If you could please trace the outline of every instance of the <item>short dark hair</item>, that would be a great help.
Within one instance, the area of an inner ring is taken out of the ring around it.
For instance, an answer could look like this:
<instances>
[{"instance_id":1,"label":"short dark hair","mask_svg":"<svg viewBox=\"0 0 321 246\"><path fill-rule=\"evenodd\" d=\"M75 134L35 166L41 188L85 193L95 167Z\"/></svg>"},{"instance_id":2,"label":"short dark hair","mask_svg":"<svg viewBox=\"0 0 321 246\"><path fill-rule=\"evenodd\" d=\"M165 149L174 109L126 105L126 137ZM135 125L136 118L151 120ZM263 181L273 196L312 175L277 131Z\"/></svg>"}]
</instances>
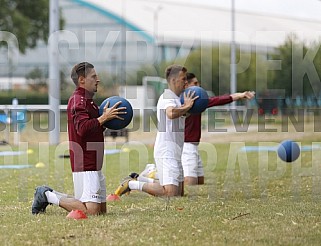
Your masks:
<instances>
[{"instance_id":1,"label":"short dark hair","mask_svg":"<svg viewBox=\"0 0 321 246\"><path fill-rule=\"evenodd\" d=\"M71 73L71 78L75 84L76 85L78 85L78 79L80 76L84 76L85 77L88 72L95 67L94 66L94 65L90 63L86 62L82 62L77 64L72 68Z\"/></svg>"},{"instance_id":2,"label":"short dark hair","mask_svg":"<svg viewBox=\"0 0 321 246\"><path fill-rule=\"evenodd\" d=\"M178 76L179 72L187 72L187 69L183 66L174 64L169 66L168 66L165 71L165 77L167 81L168 83L170 79L170 78L176 76Z\"/></svg>"},{"instance_id":3,"label":"short dark hair","mask_svg":"<svg viewBox=\"0 0 321 246\"><path fill-rule=\"evenodd\" d=\"M188 83L190 83L192 79L196 78L195 74L193 73L187 73L186 75Z\"/></svg>"}]
</instances>

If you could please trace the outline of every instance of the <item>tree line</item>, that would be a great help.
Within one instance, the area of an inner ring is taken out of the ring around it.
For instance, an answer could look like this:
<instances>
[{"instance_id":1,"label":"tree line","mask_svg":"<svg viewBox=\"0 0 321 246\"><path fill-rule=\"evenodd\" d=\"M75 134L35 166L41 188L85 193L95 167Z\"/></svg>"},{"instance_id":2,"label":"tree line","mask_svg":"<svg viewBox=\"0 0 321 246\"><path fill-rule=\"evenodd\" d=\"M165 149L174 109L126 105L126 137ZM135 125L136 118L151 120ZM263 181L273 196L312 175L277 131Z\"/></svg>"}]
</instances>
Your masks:
<instances>
[{"instance_id":1,"label":"tree line","mask_svg":"<svg viewBox=\"0 0 321 246\"><path fill-rule=\"evenodd\" d=\"M245 49L239 46L237 50L237 91L253 90L257 92L257 97L266 98L274 97L279 98L302 99L311 98L314 100L321 99L321 84L320 80L321 68L321 57L320 42L306 43L298 39L295 35L287 37L284 43L277 47L272 49L263 49L263 51L257 48L255 50ZM218 95L230 92L230 45L219 45L221 46L204 47L196 49L190 52L188 56L158 64L143 66L138 74L135 74L137 81L130 82L140 84L143 76L158 76L163 77L162 72L158 73L155 71L164 71L166 66L173 63L185 64L189 71L195 73L205 89L211 91Z\"/></svg>"}]
</instances>

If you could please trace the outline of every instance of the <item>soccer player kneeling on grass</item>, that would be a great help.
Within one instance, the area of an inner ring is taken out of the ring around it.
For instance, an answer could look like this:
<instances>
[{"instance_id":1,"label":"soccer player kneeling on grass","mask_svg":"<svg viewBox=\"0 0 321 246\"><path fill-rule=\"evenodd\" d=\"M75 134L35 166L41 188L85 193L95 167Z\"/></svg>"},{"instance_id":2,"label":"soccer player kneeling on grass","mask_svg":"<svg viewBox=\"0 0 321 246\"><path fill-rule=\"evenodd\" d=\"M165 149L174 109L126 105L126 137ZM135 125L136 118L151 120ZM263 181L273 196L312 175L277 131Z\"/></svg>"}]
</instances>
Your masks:
<instances>
[{"instance_id":1,"label":"soccer player kneeling on grass","mask_svg":"<svg viewBox=\"0 0 321 246\"><path fill-rule=\"evenodd\" d=\"M184 185L191 185L204 184L204 173L203 164L199 154L199 149L198 149L201 137L201 114L191 114L186 118L185 123L185 137L182 156L182 164L184 172ZM208 104L208 108L215 106L227 104L241 99L252 99L256 93L248 91L240 93L234 93L230 95L226 95L210 97ZM201 83L193 73L187 73L187 83L186 88L193 86L201 86Z\"/></svg>"},{"instance_id":2,"label":"soccer player kneeling on grass","mask_svg":"<svg viewBox=\"0 0 321 246\"><path fill-rule=\"evenodd\" d=\"M184 105L181 104L180 97L185 88L187 80L186 76L187 70L185 67L178 65L172 65L166 68L165 75L168 85L168 87L160 97L157 104L157 109L158 129L154 149L154 157L158 174L159 183L149 183L142 181L136 180L137 177L132 177L130 176L125 179L115 192L115 194L120 196L129 192L132 190L140 190L155 196L182 196L184 193L183 180L184 182L183 170L181 160L182 150L184 142L184 137L185 117L188 110L192 107L194 102L198 97L194 96L194 94L190 92L184 95Z\"/></svg>"},{"instance_id":3,"label":"soccer player kneeling on grass","mask_svg":"<svg viewBox=\"0 0 321 246\"><path fill-rule=\"evenodd\" d=\"M34 195L34 200L32 206L32 214L44 213L48 204L54 204L59 206L68 211L75 210L81 210L85 213L94 215L106 213L106 187L105 178L101 170L103 165L104 145L104 137L103 133L105 129L103 125L105 122L116 118L123 120L120 115L127 112L121 112L127 108L123 107L116 108L121 102L116 103L113 107L109 108L107 103L101 116L99 116L98 107L93 101L93 97L100 81L92 64L86 62L82 62L74 66L71 73L71 77L77 88L69 100L67 110L69 143L71 167L72 168L75 197L55 191L51 188L47 186L38 186Z\"/></svg>"}]
</instances>

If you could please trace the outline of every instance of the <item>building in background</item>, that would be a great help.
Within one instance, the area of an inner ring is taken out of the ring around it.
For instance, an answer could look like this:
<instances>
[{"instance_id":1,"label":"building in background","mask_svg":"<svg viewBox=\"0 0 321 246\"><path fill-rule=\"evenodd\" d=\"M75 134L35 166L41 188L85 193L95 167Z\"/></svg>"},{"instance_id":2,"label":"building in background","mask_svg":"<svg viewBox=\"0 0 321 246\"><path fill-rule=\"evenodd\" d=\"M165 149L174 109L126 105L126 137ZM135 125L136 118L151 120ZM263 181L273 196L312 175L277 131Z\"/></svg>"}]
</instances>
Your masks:
<instances>
[{"instance_id":1,"label":"building in background","mask_svg":"<svg viewBox=\"0 0 321 246\"><path fill-rule=\"evenodd\" d=\"M139 68L145 64L154 64L166 60L173 60L177 58L186 56L192 49L202 46L229 44L231 37L231 9L202 4L195 1L188 1L184 3L180 1L122 0L60 0L59 3L65 23L64 29L60 34L59 50L60 70L68 72L75 63L85 60L93 63L99 72L103 71L118 79L117 83L124 86L128 72ZM321 22L261 13L255 13L236 9L236 41L240 47L264 52L282 43L290 33L294 33L303 40L318 40ZM24 77L35 68L41 69L44 74L48 74L48 45L40 41L36 49L27 50L26 54L21 54L13 60L7 55L8 51L4 48L0 48L0 77Z\"/></svg>"}]
</instances>

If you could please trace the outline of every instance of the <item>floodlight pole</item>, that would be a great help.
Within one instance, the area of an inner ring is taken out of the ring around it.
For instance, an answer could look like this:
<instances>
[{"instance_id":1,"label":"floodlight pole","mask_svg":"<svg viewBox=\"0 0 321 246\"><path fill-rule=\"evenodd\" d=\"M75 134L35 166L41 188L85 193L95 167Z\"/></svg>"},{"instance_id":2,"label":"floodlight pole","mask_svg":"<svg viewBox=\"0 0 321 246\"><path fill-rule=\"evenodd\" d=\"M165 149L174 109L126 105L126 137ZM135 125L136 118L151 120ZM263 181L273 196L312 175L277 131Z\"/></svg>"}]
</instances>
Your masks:
<instances>
[{"instance_id":1,"label":"floodlight pole","mask_svg":"<svg viewBox=\"0 0 321 246\"><path fill-rule=\"evenodd\" d=\"M232 1L231 14L231 48L231 55L230 60L231 58L230 71L230 78L231 76L230 85L230 92L231 94L236 93L237 83L237 79L236 75L237 71L236 58L236 51L235 32L235 0L230 0ZM235 102L233 102L231 106L233 107L231 108L235 108Z\"/></svg>"},{"instance_id":2,"label":"floodlight pole","mask_svg":"<svg viewBox=\"0 0 321 246\"><path fill-rule=\"evenodd\" d=\"M121 2L122 6L122 23L120 29L121 34L120 38L121 46L120 55L121 59L120 66L120 74L119 79L120 77L120 83L122 86L126 86L127 82L126 83L127 73L126 75L127 70L126 66L127 66L126 62L127 54L126 55L127 47L127 42L126 38L127 34L127 28L125 18L126 20L126 10L127 12L126 5L127 4L126 0L122 0Z\"/></svg>"},{"instance_id":3,"label":"floodlight pole","mask_svg":"<svg viewBox=\"0 0 321 246\"><path fill-rule=\"evenodd\" d=\"M59 0L50 0L49 25L49 42L48 46L49 50L49 91L48 95L49 99L49 145L55 145L59 144L60 132L60 78L59 69L58 46L58 41L59 19Z\"/></svg>"},{"instance_id":4,"label":"floodlight pole","mask_svg":"<svg viewBox=\"0 0 321 246\"><path fill-rule=\"evenodd\" d=\"M159 25L158 21L159 17L159 13L162 9L162 7L160 4L154 11L154 30L155 46L155 53L156 57L157 71L158 69L158 64L159 60L158 56L159 46L159 34L158 25Z\"/></svg>"},{"instance_id":5,"label":"floodlight pole","mask_svg":"<svg viewBox=\"0 0 321 246\"><path fill-rule=\"evenodd\" d=\"M158 63L159 61L158 55L159 47L158 48L159 44L159 12L164 8L160 5L159 5L155 8L147 7L146 5L145 9L152 12L153 14L153 27L154 45L154 54L156 66L157 75L159 75Z\"/></svg>"},{"instance_id":6,"label":"floodlight pole","mask_svg":"<svg viewBox=\"0 0 321 246\"><path fill-rule=\"evenodd\" d=\"M154 32L154 36L156 44L158 44L159 39L158 35L159 37L158 30L158 23L159 13L163 8L160 4L156 9L152 10L153 12L153 18L154 26L153 30Z\"/></svg>"}]
</instances>

